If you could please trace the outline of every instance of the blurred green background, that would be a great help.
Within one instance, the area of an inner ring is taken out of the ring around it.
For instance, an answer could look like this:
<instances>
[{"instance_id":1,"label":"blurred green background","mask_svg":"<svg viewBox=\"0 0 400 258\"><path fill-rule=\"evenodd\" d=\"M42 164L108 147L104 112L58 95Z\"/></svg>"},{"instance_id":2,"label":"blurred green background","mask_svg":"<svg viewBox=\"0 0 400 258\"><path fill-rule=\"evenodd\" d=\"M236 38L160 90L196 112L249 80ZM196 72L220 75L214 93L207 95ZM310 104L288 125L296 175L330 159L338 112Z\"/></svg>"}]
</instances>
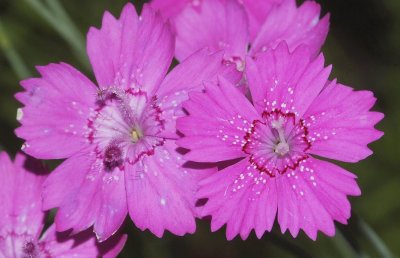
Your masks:
<instances>
[{"instance_id":1,"label":"blurred green background","mask_svg":"<svg viewBox=\"0 0 400 258\"><path fill-rule=\"evenodd\" d=\"M378 99L375 109L385 113L385 118L377 127L385 132L385 136L379 141L371 145L375 155L357 164L344 166L358 175L363 195L358 198L351 198L354 214L348 226L338 226L337 237L329 238L321 234L315 242L310 240L302 234L295 240L288 233L282 236L277 227L259 241L253 234L246 242L239 239L228 242L225 238L223 229L216 233L210 233L208 222L199 221L197 234L183 237L177 237L167 234L160 240L149 233L138 231L128 219L122 231L129 233L129 238L121 257L299 257L396 257L400 255L400 97L400 0L320 0L324 12L331 12L331 30L323 50L328 63L332 63L334 67L333 75L341 82L357 89L373 90ZM71 64L93 78L84 51L85 34L90 26L100 26L102 14L107 9L117 16L126 1L120 0L44 0L0 0L0 148L14 154L20 147L22 143L12 132L18 126L15 118L18 105L12 95L21 90L18 80L30 75L35 75L34 66L63 61ZM140 8L144 1L133 1ZM21 63L17 62L16 56L20 57Z\"/></svg>"}]
</instances>

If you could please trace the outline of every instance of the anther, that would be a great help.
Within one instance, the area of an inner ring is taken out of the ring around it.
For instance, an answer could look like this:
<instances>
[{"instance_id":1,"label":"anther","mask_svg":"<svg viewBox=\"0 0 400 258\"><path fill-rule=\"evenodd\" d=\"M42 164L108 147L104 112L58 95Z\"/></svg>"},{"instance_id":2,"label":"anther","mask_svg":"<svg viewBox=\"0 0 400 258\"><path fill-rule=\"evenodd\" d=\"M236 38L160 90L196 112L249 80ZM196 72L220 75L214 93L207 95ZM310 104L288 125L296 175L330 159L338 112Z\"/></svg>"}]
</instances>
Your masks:
<instances>
[{"instance_id":1,"label":"anther","mask_svg":"<svg viewBox=\"0 0 400 258\"><path fill-rule=\"evenodd\" d=\"M273 120L271 123L272 128L276 129L277 130L282 129L283 127L284 122L284 118L283 117L279 117L278 120Z\"/></svg>"},{"instance_id":2,"label":"anther","mask_svg":"<svg viewBox=\"0 0 400 258\"><path fill-rule=\"evenodd\" d=\"M132 142L136 143L143 135L143 133L138 129L134 129L133 131L132 129L131 136Z\"/></svg>"},{"instance_id":3,"label":"anther","mask_svg":"<svg viewBox=\"0 0 400 258\"><path fill-rule=\"evenodd\" d=\"M104 159L103 163L104 163L106 169L110 171L114 169L115 167L119 166L122 162L122 152L119 146L115 144L112 143L111 145L106 148L104 155Z\"/></svg>"},{"instance_id":4,"label":"anther","mask_svg":"<svg viewBox=\"0 0 400 258\"><path fill-rule=\"evenodd\" d=\"M278 131L279 137L279 142L288 146L288 145L285 138L283 125L285 121L284 122L284 118L280 117L279 116L278 120L275 120L271 122L271 127Z\"/></svg>"},{"instance_id":5,"label":"anther","mask_svg":"<svg viewBox=\"0 0 400 258\"><path fill-rule=\"evenodd\" d=\"M286 155L289 151L290 150L289 145L285 142L282 142L278 143L275 147L274 152L280 155L281 156L282 156Z\"/></svg>"},{"instance_id":6,"label":"anther","mask_svg":"<svg viewBox=\"0 0 400 258\"><path fill-rule=\"evenodd\" d=\"M36 254L36 248L34 243L30 241L28 242L26 242L23 247L23 252L27 255L29 255L26 257L36 257L35 252Z\"/></svg>"}]
</instances>

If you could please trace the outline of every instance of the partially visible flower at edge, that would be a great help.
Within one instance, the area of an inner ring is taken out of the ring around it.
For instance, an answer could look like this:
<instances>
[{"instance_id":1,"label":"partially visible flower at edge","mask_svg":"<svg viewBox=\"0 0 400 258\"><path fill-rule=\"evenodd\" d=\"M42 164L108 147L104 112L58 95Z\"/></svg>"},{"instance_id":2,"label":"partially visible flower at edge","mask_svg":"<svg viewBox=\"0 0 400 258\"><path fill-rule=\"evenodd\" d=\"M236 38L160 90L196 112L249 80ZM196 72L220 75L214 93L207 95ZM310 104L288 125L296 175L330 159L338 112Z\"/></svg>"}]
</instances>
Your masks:
<instances>
[{"instance_id":1,"label":"partially visible flower at edge","mask_svg":"<svg viewBox=\"0 0 400 258\"><path fill-rule=\"evenodd\" d=\"M2 186L0 189L0 230L0 256L20 258L27 257L97 257L116 257L123 247L126 240L126 235L116 235L101 244L97 243L95 236L90 230L80 233L72 237L68 236L68 232L62 233L56 233L54 225L52 225L42 234L45 222L46 212L41 211L41 197L42 185L48 173L39 161L33 159L18 153L13 163L5 152L0 152L0 181Z\"/></svg>"},{"instance_id":2,"label":"partially visible flower at edge","mask_svg":"<svg viewBox=\"0 0 400 258\"><path fill-rule=\"evenodd\" d=\"M182 115L181 102L187 99L187 93L194 90L201 91L203 80L216 80L217 76L232 70L222 60L222 52L211 54L206 50L200 50L185 60L166 75L174 54L174 38L169 26L146 4L140 17L132 4L126 4L119 19L106 12L103 18L101 29L91 28L88 34L87 51L98 83L98 87L77 70L64 63L38 67L41 78L33 78L20 82L26 91L16 94L17 99L26 106L19 110L17 118L22 124L16 131L17 135L26 140L22 150L36 158L49 159L66 159L44 182L43 203L45 209L58 208L55 222L57 231L71 230L78 232L93 226L99 240L103 241L116 232L123 222L128 212L135 225L142 230L148 229L160 238L166 229L177 235L195 232L195 195L198 179L214 170L191 168L177 151L175 120Z\"/></svg>"},{"instance_id":3,"label":"partially visible flower at edge","mask_svg":"<svg viewBox=\"0 0 400 258\"><path fill-rule=\"evenodd\" d=\"M332 67L324 67L324 59L322 55L313 60L307 47L303 45L290 52L286 43L282 42L278 47L260 55L254 61L249 58L247 72L252 102L248 101L232 84L221 78L218 85L214 83L207 84L204 93L192 93L184 104L189 116L178 119L177 127L185 136L177 142L180 146L190 150L185 157L196 162L217 162L231 160L237 160L234 164L201 181L197 198L208 199L201 213L205 216L212 215L211 230L215 231L227 224L226 235L229 240L239 234L245 240L253 229L260 239L265 231L271 231L276 217L283 233L288 229L293 236L297 236L301 228L311 239L316 239L319 230L330 236L335 234L334 220L346 225L351 209L347 195L357 196L361 193L356 181L356 176L332 163L315 158L317 156L347 162L358 162L373 153L366 145L380 138L384 134L373 127L384 117L382 113L369 111L376 101L370 91L356 91L335 81L327 81Z\"/></svg>"},{"instance_id":4,"label":"partially visible flower at edge","mask_svg":"<svg viewBox=\"0 0 400 258\"><path fill-rule=\"evenodd\" d=\"M273 7L288 0L227 0L230 1L234 1L244 6L246 12L249 25L249 31L251 39L255 38L262 26L262 25ZM160 11L165 19L174 19L181 12L188 7L200 7L202 3L209 0L151 0L151 4L153 8ZM218 26L222 24L214 24ZM214 1L219 1L217 0L211 0Z\"/></svg>"},{"instance_id":5,"label":"partially visible flower at edge","mask_svg":"<svg viewBox=\"0 0 400 258\"><path fill-rule=\"evenodd\" d=\"M271 48L275 48L280 41L285 40L291 50L302 44L308 45L313 56L317 56L326 38L329 28L329 14L320 19L320 5L313 1L306 1L298 8L295 0L184 0L174 1L155 0L151 1L153 7L161 12L166 18L170 19L176 32L176 56L180 61L199 49L207 47L214 51L225 49L224 61L235 63L239 71L244 71L246 56L255 56Z\"/></svg>"}]
</instances>

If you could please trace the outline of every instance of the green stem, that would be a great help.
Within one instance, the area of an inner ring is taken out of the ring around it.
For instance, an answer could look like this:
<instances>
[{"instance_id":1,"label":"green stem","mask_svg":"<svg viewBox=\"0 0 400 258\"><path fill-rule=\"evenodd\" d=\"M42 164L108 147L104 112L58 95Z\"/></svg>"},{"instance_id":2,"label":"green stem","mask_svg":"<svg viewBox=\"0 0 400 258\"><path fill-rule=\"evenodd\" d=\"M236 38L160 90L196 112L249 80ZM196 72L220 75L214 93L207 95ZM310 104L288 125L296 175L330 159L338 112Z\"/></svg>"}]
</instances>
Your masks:
<instances>
[{"instance_id":1,"label":"green stem","mask_svg":"<svg viewBox=\"0 0 400 258\"><path fill-rule=\"evenodd\" d=\"M299 246L287 240L283 237L279 235L272 232L270 236L267 240L271 242L279 247L283 250L292 254L297 257L302 258L314 258L314 256L306 250Z\"/></svg>"},{"instance_id":2,"label":"green stem","mask_svg":"<svg viewBox=\"0 0 400 258\"><path fill-rule=\"evenodd\" d=\"M11 66L18 77L20 79L24 79L31 76L31 75L28 69L22 60L22 59L16 50L14 49L12 44L0 19L0 47L3 51Z\"/></svg>"},{"instance_id":3,"label":"green stem","mask_svg":"<svg viewBox=\"0 0 400 258\"><path fill-rule=\"evenodd\" d=\"M332 240L334 244L337 248L337 250L341 253L341 257L346 258L365 258L366 256L357 252L346 238L339 229L336 232L336 236L332 238Z\"/></svg>"},{"instance_id":4,"label":"green stem","mask_svg":"<svg viewBox=\"0 0 400 258\"><path fill-rule=\"evenodd\" d=\"M365 221L360 218L358 218L360 231L361 231L373 246L380 255L380 257L385 258L394 258L394 256L389 249L376 233Z\"/></svg>"},{"instance_id":5,"label":"green stem","mask_svg":"<svg viewBox=\"0 0 400 258\"><path fill-rule=\"evenodd\" d=\"M80 54L83 54L83 56L86 56L85 45L84 43L85 41L84 37L81 34L59 1L60 0L46 0L46 1L48 5L52 10L55 14L57 16L62 20L66 27L72 32L69 33L74 36L76 40L73 41L76 46L75 47L80 50L79 51Z\"/></svg>"},{"instance_id":6,"label":"green stem","mask_svg":"<svg viewBox=\"0 0 400 258\"><path fill-rule=\"evenodd\" d=\"M85 46L83 37L74 24L58 0L46 0L49 7L45 5L39 0L25 0L40 16L50 24L71 47L75 52L75 54L79 61L88 69L89 65L86 55Z\"/></svg>"}]
</instances>

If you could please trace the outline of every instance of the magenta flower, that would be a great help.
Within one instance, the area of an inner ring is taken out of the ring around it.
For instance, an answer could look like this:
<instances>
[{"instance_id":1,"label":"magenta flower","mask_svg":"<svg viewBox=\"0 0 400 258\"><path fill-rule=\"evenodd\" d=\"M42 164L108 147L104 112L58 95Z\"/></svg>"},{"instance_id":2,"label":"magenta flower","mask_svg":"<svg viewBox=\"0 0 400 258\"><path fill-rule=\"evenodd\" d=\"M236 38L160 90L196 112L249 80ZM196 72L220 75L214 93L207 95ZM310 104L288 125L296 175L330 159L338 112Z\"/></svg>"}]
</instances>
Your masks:
<instances>
[{"instance_id":1,"label":"magenta flower","mask_svg":"<svg viewBox=\"0 0 400 258\"><path fill-rule=\"evenodd\" d=\"M238 233L245 240L253 228L260 239L266 230L270 231L274 223L276 216L283 233L288 229L296 237L301 228L310 238L316 239L318 229L330 236L335 235L334 220L345 224L350 216L350 205L346 195L360 195L360 190L356 182L356 176L332 163L318 159L313 156L318 156L348 162L356 162L367 157L373 152L366 145L381 137L382 133L374 128L375 124L383 118L383 114L369 111L375 102L373 95L370 91L354 91L349 87L327 80L332 67L324 68L324 59L321 54L313 62L307 47L301 46L290 52L286 43L281 43L277 48L262 54L254 61L248 57L247 76L251 93L252 103L228 82L222 78L217 85L207 83L205 93L193 93L184 105L189 115L178 120L177 127L186 136L178 141L178 145L191 150L185 158L199 162L216 162L237 159L235 163L201 181L197 197L209 199L202 211L203 216L212 215L211 228L213 232L227 223L227 238L232 240Z\"/></svg>"},{"instance_id":2,"label":"magenta flower","mask_svg":"<svg viewBox=\"0 0 400 258\"><path fill-rule=\"evenodd\" d=\"M162 12L164 17L171 19L177 36L176 41L176 56L179 60L183 60L197 50L206 46L215 51L223 49L227 52L224 57L226 62L236 63L238 71L243 71L245 67L245 60L247 55L254 56L272 47L276 47L280 41L285 40L291 50L302 44L307 44L313 55L317 56L329 30L329 14L320 19L320 6L313 1L307 1L298 8L295 0L185 0L173 1L153 0L151 5Z\"/></svg>"},{"instance_id":3,"label":"magenta flower","mask_svg":"<svg viewBox=\"0 0 400 258\"><path fill-rule=\"evenodd\" d=\"M252 40L257 35L264 22L274 6L278 5L284 2L290 0L227 0L230 1L234 1L242 5L246 12L249 25L249 30ZM211 3L207 0L152 0L151 4L153 8L161 11L164 18L169 19L173 19L181 13L185 8L189 8L194 7L199 9L203 2L207 4ZM214 26L219 26L222 24L214 24ZM219 2L223 4L227 2L226 1L224 2ZM220 0L218 0L211 0L216 2Z\"/></svg>"},{"instance_id":4,"label":"magenta flower","mask_svg":"<svg viewBox=\"0 0 400 258\"><path fill-rule=\"evenodd\" d=\"M41 210L41 195L42 185L48 173L39 162L31 158L27 158L23 155L17 154L14 164L5 152L0 152L0 158L1 187L0 190L0 214L1 218L0 225L0 257L13 257L17 258L32 257L97 257L101 255L103 257L116 257L123 247L126 240L126 235L117 235L103 243L98 244L93 233L89 231L83 232L70 238L67 234L56 233L54 225L51 225L41 237L44 225L46 213Z\"/></svg>"},{"instance_id":5,"label":"magenta flower","mask_svg":"<svg viewBox=\"0 0 400 258\"><path fill-rule=\"evenodd\" d=\"M118 20L106 11L100 31L92 27L88 34L87 50L99 87L95 85L77 70L64 63L38 67L41 77L29 79L22 82L25 91L16 97L26 106L17 113L22 126L16 130L18 136L26 140L23 150L34 157L45 159L67 159L49 177L44 184L43 203L45 209L59 208L55 219L57 231L72 229L76 232L93 226L99 240L105 240L115 232L123 222L128 212L136 226L143 230L148 229L160 238L166 229L177 235L195 232L194 209L198 178L210 170L194 170L189 167L182 166L185 162L177 151L175 121L182 113L181 102L187 99L187 92L202 89L203 80L216 80L218 75L230 68L223 64L221 53L209 54L205 51L199 51L180 64L166 76L174 54L174 38L168 26L148 6L144 6L142 16L138 16L132 4L127 4Z\"/></svg>"}]
</instances>

